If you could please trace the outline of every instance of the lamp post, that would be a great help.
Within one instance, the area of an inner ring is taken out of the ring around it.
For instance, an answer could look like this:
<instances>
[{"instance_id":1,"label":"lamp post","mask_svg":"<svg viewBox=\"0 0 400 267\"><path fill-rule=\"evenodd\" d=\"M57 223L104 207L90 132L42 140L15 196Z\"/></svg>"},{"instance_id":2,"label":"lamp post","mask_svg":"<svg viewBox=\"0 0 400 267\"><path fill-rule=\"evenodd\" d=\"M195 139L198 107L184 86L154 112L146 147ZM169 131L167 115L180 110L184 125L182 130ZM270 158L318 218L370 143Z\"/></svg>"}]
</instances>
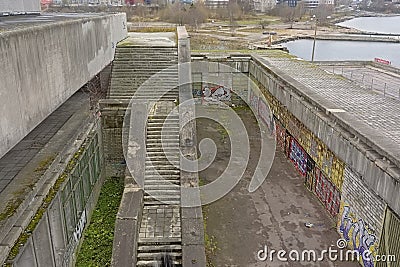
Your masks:
<instances>
[{"instance_id":1,"label":"lamp post","mask_svg":"<svg viewBox=\"0 0 400 267\"><path fill-rule=\"evenodd\" d=\"M315 20L314 36L313 42L312 55L311 62L314 62L315 48L316 42L317 28L317 24L318 20L315 16L314 14L313 17Z\"/></svg>"}]
</instances>

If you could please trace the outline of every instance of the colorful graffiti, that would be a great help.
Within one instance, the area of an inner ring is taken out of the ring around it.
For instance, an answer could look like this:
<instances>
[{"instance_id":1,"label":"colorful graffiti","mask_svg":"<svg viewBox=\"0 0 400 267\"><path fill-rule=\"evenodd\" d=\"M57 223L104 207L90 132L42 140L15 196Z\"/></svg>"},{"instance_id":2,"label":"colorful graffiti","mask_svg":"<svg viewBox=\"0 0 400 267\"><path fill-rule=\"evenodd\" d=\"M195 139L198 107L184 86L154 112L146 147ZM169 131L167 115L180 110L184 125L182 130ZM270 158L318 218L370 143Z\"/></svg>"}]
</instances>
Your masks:
<instances>
[{"instance_id":1,"label":"colorful graffiti","mask_svg":"<svg viewBox=\"0 0 400 267\"><path fill-rule=\"evenodd\" d=\"M217 86L213 87L205 86L203 89L202 93L205 100L209 100L226 101L231 101L231 89L227 88L223 86Z\"/></svg>"},{"instance_id":2,"label":"colorful graffiti","mask_svg":"<svg viewBox=\"0 0 400 267\"><path fill-rule=\"evenodd\" d=\"M324 174L319 168L315 168L315 193L321 201L325 206L329 213L333 216L337 215L339 211L340 205L340 199L341 195L339 190L336 187Z\"/></svg>"},{"instance_id":3,"label":"colorful graffiti","mask_svg":"<svg viewBox=\"0 0 400 267\"><path fill-rule=\"evenodd\" d=\"M192 91L193 97L202 98L206 101L231 101L231 97L232 93L231 89L227 88L223 86L216 86L212 87L208 86L204 86L204 88L201 87L201 85L199 86L193 86L193 87Z\"/></svg>"},{"instance_id":4,"label":"colorful graffiti","mask_svg":"<svg viewBox=\"0 0 400 267\"><path fill-rule=\"evenodd\" d=\"M284 150L285 152L286 144L286 130L277 119L275 125L275 129L276 133L277 146L281 148L283 152Z\"/></svg>"},{"instance_id":5,"label":"colorful graffiti","mask_svg":"<svg viewBox=\"0 0 400 267\"><path fill-rule=\"evenodd\" d=\"M305 176L307 171L307 155L306 153L294 138L291 138L290 147L290 152L289 157L290 159L294 164L296 168L300 173L301 175Z\"/></svg>"},{"instance_id":6,"label":"colorful graffiti","mask_svg":"<svg viewBox=\"0 0 400 267\"><path fill-rule=\"evenodd\" d=\"M377 242L377 238L368 227L362 219L356 219L352 218L350 211L350 207L344 204L340 222L339 231L347 242L351 249L358 251L361 258L359 261L363 263L364 267L374 267L373 255L375 248L375 243ZM361 257L365 251L369 251L372 256L368 257Z\"/></svg>"}]
</instances>

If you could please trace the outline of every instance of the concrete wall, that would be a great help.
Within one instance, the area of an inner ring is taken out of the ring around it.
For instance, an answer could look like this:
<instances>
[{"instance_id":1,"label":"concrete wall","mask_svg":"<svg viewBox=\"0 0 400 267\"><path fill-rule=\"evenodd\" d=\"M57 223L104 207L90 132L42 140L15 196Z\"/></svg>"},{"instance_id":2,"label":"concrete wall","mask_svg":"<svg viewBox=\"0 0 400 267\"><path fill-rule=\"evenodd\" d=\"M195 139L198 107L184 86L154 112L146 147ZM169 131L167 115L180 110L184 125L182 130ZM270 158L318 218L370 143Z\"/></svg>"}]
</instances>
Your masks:
<instances>
[{"instance_id":1,"label":"concrete wall","mask_svg":"<svg viewBox=\"0 0 400 267\"><path fill-rule=\"evenodd\" d=\"M400 228L400 200L398 196L400 190L398 166L385 163L384 156L364 142L356 133L352 132L351 126L346 127L338 120L334 121L325 111L323 100L317 103L312 101L307 94L303 93L305 89L301 85L294 82L276 69L265 64L256 56L250 66L250 75L264 87L266 95L270 95L277 104L287 110L304 128L296 139L300 140L301 144L306 150L310 142L301 142L302 139L307 139L303 130L311 131L312 139L317 138L321 145L325 146L334 157L344 162L345 166L343 173L342 185L337 186L342 189L340 200L340 208L337 215L338 224L337 229L342 238L346 239L350 248L361 252L370 251L373 257L378 253L389 253L399 256L400 246L397 236L391 239L384 237L385 228L383 225L384 221L391 221L390 229L394 229L393 234ZM365 266L379 266L376 262L360 258L359 261ZM274 110L274 114L281 122L285 121L280 109ZM288 127L290 123L284 123L291 135L294 131ZM317 165L318 157L312 157ZM387 218L390 213L392 220ZM333 183L336 180L330 177ZM391 232L385 233L388 237ZM311 187L317 189L315 184ZM341 179L336 179L339 183Z\"/></svg>"},{"instance_id":2,"label":"concrete wall","mask_svg":"<svg viewBox=\"0 0 400 267\"><path fill-rule=\"evenodd\" d=\"M0 17L2 13L13 13L17 12L30 13L39 13L41 9L40 0L1 0L0 3Z\"/></svg>"},{"instance_id":3,"label":"concrete wall","mask_svg":"<svg viewBox=\"0 0 400 267\"><path fill-rule=\"evenodd\" d=\"M0 110L2 115L0 119L0 157L2 156L53 111L112 61L116 43L126 36L126 14L111 14L76 20L61 22L7 32L0 33L0 95Z\"/></svg>"},{"instance_id":4,"label":"concrete wall","mask_svg":"<svg viewBox=\"0 0 400 267\"><path fill-rule=\"evenodd\" d=\"M15 257L10 255L6 262L13 266L21 267L44 266L72 266L76 256L76 250L81 240L83 231L89 221L92 212L96 204L103 180L104 176L104 162L102 146L101 132L97 124L88 137L84 138L83 143L70 161L64 162L65 170L59 177L53 188L54 190L61 179L65 179L62 183L51 202L47 204L42 204L42 207L46 209L29 237L23 245L19 248L19 252ZM37 220L38 211L26 228L30 228L33 220ZM27 230L23 227L22 231Z\"/></svg>"},{"instance_id":5,"label":"concrete wall","mask_svg":"<svg viewBox=\"0 0 400 267\"><path fill-rule=\"evenodd\" d=\"M381 198L398 214L400 214L400 200L397 195L400 190L400 175L397 167L392 165L388 166L384 161L382 155L357 138L356 134L349 131L352 129L344 125L342 126L338 120L334 121L322 109L321 103L310 103L304 99L309 97L303 94L295 86L291 85L290 77L281 77L273 70L268 67L261 62L255 59L250 66L250 74L257 80L264 84L268 91L293 114L316 136L340 159L350 168L362 176L364 182L368 188Z\"/></svg>"},{"instance_id":6,"label":"concrete wall","mask_svg":"<svg viewBox=\"0 0 400 267\"><path fill-rule=\"evenodd\" d=\"M385 215L386 205L380 197L378 196L364 184L360 176L348 167L346 167L344 175L343 191L341 201L340 215L338 218L338 231L342 238L346 239L350 247L355 250L363 248L371 251L373 256L377 253L377 249L379 244ZM371 263L366 259L364 259L364 266L375 266Z\"/></svg>"}]
</instances>

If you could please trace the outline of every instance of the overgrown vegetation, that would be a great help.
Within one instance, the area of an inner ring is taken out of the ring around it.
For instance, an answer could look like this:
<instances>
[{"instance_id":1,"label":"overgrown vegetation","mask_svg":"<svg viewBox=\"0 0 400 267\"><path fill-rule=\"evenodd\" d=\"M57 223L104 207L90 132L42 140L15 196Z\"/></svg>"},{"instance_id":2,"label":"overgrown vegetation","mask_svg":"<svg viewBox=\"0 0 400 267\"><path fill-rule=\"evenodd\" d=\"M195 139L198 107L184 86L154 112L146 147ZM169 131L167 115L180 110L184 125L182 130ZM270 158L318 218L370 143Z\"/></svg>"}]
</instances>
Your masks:
<instances>
[{"instance_id":1,"label":"overgrown vegetation","mask_svg":"<svg viewBox=\"0 0 400 267\"><path fill-rule=\"evenodd\" d=\"M79 250L76 266L81 267L110 266L111 264L112 251L116 216L123 193L124 184L122 179L120 178L111 177L106 179L102 187L98 201L95 209L93 212L90 223L84 232L83 237L83 242Z\"/></svg>"}]
</instances>

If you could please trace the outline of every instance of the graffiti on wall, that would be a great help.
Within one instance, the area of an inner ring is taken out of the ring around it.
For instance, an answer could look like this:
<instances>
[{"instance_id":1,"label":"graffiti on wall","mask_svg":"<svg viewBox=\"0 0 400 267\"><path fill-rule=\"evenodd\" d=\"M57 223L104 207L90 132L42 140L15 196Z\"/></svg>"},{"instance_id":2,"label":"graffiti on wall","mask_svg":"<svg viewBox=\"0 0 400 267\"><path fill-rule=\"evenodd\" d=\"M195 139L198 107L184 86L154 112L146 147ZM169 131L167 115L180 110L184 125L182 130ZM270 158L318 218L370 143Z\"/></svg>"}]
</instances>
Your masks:
<instances>
[{"instance_id":1,"label":"graffiti on wall","mask_svg":"<svg viewBox=\"0 0 400 267\"><path fill-rule=\"evenodd\" d=\"M364 267L374 267L373 255L375 250L375 243L377 243L377 238L362 219L355 219L350 212L350 208L348 205L344 205L342 213L340 222L339 231L347 242L351 249L358 251L360 256L360 261L363 263ZM371 257L361 257L365 251L369 251L371 253Z\"/></svg>"},{"instance_id":2,"label":"graffiti on wall","mask_svg":"<svg viewBox=\"0 0 400 267\"><path fill-rule=\"evenodd\" d=\"M305 176L307 171L307 154L294 138L291 138L290 147L290 152L289 157L290 159L294 164L296 168L300 173L301 175Z\"/></svg>"},{"instance_id":3,"label":"graffiti on wall","mask_svg":"<svg viewBox=\"0 0 400 267\"><path fill-rule=\"evenodd\" d=\"M205 86L203 89L202 93L205 100L220 101L231 101L231 89L227 88L223 86L217 86L213 87Z\"/></svg>"},{"instance_id":4,"label":"graffiti on wall","mask_svg":"<svg viewBox=\"0 0 400 267\"><path fill-rule=\"evenodd\" d=\"M278 120L276 120L275 127L276 134L277 146L281 148L283 152L284 151L285 151L286 144L285 146L286 138L286 130L281 124Z\"/></svg>"},{"instance_id":5,"label":"graffiti on wall","mask_svg":"<svg viewBox=\"0 0 400 267\"><path fill-rule=\"evenodd\" d=\"M200 83L194 85L192 91L193 97L198 98L202 98L206 101L231 101L231 98L232 90L226 87L222 86L214 86L214 87L206 85L207 86L202 87Z\"/></svg>"},{"instance_id":6,"label":"graffiti on wall","mask_svg":"<svg viewBox=\"0 0 400 267\"><path fill-rule=\"evenodd\" d=\"M259 96L256 94L255 94L253 90L249 90L249 102L251 106L252 108L253 106L253 110L258 110Z\"/></svg>"},{"instance_id":7,"label":"graffiti on wall","mask_svg":"<svg viewBox=\"0 0 400 267\"><path fill-rule=\"evenodd\" d=\"M324 174L319 168L315 168L315 193L325 206L332 216L334 216L338 214L340 206L340 196L341 198L340 192L337 188Z\"/></svg>"},{"instance_id":8,"label":"graffiti on wall","mask_svg":"<svg viewBox=\"0 0 400 267\"><path fill-rule=\"evenodd\" d=\"M270 131L273 131L272 127L273 125L273 118L271 114L271 112L267 103L260 97L259 99L258 108L258 114L259 116L262 120L270 129Z\"/></svg>"}]
</instances>

